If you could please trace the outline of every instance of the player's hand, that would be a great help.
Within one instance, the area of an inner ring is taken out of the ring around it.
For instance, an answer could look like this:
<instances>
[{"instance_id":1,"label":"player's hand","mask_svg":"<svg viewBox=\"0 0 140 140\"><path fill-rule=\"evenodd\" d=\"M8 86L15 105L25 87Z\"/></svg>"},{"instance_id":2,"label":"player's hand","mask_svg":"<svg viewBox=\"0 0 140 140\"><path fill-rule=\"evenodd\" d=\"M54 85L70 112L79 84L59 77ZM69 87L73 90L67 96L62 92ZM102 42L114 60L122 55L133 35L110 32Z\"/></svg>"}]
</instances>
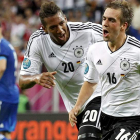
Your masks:
<instances>
[{"instance_id":1,"label":"player's hand","mask_svg":"<svg viewBox=\"0 0 140 140\"><path fill-rule=\"evenodd\" d=\"M81 109L80 107L76 106L69 112L69 121L72 127L76 125L75 124L77 123L77 116L79 112Z\"/></svg>"},{"instance_id":2,"label":"player's hand","mask_svg":"<svg viewBox=\"0 0 140 140\"><path fill-rule=\"evenodd\" d=\"M50 90L50 88L55 86L55 81L54 83L55 78L54 75L58 72L55 71L53 72L47 72L41 73L41 74L37 76L37 84L38 84L46 88L49 88Z\"/></svg>"}]
</instances>

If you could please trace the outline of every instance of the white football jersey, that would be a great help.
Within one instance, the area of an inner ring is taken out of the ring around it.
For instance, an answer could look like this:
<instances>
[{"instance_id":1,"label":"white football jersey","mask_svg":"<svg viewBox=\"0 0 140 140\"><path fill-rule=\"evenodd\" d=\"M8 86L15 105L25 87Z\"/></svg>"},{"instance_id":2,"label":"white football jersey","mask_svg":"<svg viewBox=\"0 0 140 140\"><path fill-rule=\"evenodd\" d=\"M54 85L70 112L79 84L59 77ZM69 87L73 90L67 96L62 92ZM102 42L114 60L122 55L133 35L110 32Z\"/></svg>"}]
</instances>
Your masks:
<instances>
[{"instance_id":1,"label":"white football jersey","mask_svg":"<svg viewBox=\"0 0 140 140\"><path fill-rule=\"evenodd\" d=\"M129 36L127 36L127 38L124 44L121 48L114 52L111 52L111 51L108 46L107 42L103 41L102 42L96 43L90 47L87 56L86 64L87 66L84 77L85 77L85 81L88 81L92 83L97 82L98 82L98 78L95 73L98 73L100 78L101 84L102 101L101 108L104 113L109 115L118 117L129 116L133 116L140 115L140 40L139 42L136 38Z\"/></svg>"},{"instance_id":2,"label":"white football jersey","mask_svg":"<svg viewBox=\"0 0 140 140\"><path fill-rule=\"evenodd\" d=\"M101 25L89 22L85 23L77 22L68 22L68 27L70 31L70 37L69 39L63 46L57 45L52 41L49 35L50 34L47 34L41 29L32 34L30 38L27 46L27 50L25 53L24 60L22 64L20 74L23 75L32 75L39 74L43 63L48 71L50 72L57 71L57 74L55 75L56 81L56 85L63 99L65 105L68 112L73 108L77 100L80 89L84 81L84 71L85 67L84 63L86 55L87 52L90 45L100 40L103 40L102 33L102 27ZM96 92L89 100L101 95L99 87ZM84 108L88 101L87 101L83 107L82 110Z\"/></svg>"}]
</instances>

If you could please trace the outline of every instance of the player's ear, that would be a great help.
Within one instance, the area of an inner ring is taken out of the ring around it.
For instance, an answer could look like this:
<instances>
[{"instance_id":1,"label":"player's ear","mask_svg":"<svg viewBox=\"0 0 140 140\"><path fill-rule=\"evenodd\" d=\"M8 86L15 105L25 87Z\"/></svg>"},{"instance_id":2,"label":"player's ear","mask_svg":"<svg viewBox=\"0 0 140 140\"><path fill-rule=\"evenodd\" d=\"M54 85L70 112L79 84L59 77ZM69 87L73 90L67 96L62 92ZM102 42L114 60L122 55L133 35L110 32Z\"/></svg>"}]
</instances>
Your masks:
<instances>
[{"instance_id":1,"label":"player's ear","mask_svg":"<svg viewBox=\"0 0 140 140\"><path fill-rule=\"evenodd\" d=\"M126 30L128 26L128 23L126 21L125 23L121 25L121 29L124 30Z\"/></svg>"},{"instance_id":2,"label":"player's ear","mask_svg":"<svg viewBox=\"0 0 140 140\"><path fill-rule=\"evenodd\" d=\"M42 25L43 26L41 26L45 33L48 33L47 29Z\"/></svg>"}]
</instances>

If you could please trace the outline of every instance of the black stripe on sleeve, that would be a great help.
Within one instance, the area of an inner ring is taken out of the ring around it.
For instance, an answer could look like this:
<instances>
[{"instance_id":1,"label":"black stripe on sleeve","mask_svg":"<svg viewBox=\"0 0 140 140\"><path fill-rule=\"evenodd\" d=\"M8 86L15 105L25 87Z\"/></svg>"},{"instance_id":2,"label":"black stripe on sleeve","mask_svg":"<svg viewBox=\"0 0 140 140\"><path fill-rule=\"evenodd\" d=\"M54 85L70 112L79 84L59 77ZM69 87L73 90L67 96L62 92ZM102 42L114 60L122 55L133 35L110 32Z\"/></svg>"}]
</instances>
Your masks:
<instances>
[{"instance_id":1,"label":"black stripe on sleeve","mask_svg":"<svg viewBox=\"0 0 140 140\"><path fill-rule=\"evenodd\" d=\"M25 55L29 57L30 49L32 43L34 38L35 38L41 35L45 35L47 34L43 31L45 30L39 29L41 30L38 30L30 36L30 38L27 45L27 49L25 53Z\"/></svg>"},{"instance_id":2,"label":"black stripe on sleeve","mask_svg":"<svg viewBox=\"0 0 140 140\"><path fill-rule=\"evenodd\" d=\"M138 47L140 47L140 41L137 40L130 37L129 36L128 43Z\"/></svg>"},{"instance_id":3,"label":"black stripe on sleeve","mask_svg":"<svg viewBox=\"0 0 140 140\"><path fill-rule=\"evenodd\" d=\"M140 43L139 45L134 43L134 42L131 41L131 42L128 41L127 43L137 47L140 48Z\"/></svg>"},{"instance_id":4,"label":"black stripe on sleeve","mask_svg":"<svg viewBox=\"0 0 140 140\"><path fill-rule=\"evenodd\" d=\"M100 33L101 35L102 33L102 28L100 25L99 27L97 23L97 25L94 25L91 23L86 24L82 23L84 24L75 24L77 25L70 24L71 30L73 31L77 31L82 30L91 29L95 30L95 31Z\"/></svg>"}]
</instances>

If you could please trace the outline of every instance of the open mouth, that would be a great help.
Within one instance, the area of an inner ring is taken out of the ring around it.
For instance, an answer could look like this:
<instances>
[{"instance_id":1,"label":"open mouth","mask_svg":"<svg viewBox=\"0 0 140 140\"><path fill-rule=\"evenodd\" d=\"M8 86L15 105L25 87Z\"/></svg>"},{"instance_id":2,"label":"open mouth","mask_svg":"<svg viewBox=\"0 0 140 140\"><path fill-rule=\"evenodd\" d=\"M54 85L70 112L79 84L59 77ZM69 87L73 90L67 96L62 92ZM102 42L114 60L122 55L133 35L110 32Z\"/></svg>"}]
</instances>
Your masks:
<instances>
[{"instance_id":1,"label":"open mouth","mask_svg":"<svg viewBox=\"0 0 140 140\"><path fill-rule=\"evenodd\" d=\"M65 34L62 34L57 37L61 40L64 40L65 38Z\"/></svg>"},{"instance_id":2,"label":"open mouth","mask_svg":"<svg viewBox=\"0 0 140 140\"><path fill-rule=\"evenodd\" d=\"M107 37L109 34L108 30L104 29L103 32L104 37Z\"/></svg>"}]
</instances>

